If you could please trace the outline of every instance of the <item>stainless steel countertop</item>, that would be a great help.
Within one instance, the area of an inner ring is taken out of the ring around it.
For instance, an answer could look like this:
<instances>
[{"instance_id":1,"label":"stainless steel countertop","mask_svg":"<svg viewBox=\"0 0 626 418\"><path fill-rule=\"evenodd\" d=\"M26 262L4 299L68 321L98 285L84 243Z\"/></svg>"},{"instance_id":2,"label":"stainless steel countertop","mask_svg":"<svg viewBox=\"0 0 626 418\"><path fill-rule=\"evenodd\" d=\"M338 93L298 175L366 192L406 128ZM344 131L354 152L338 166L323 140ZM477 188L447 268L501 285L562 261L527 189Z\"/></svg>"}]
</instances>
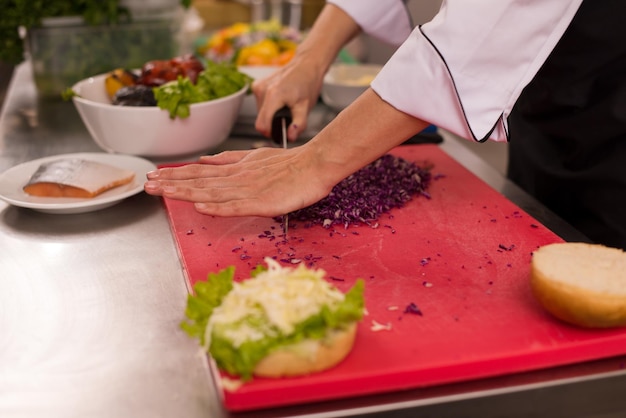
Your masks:
<instances>
[{"instance_id":1,"label":"stainless steel countertop","mask_svg":"<svg viewBox=\"0 0 626 418\"><path fill-rule=\"evenodd\" d=\"M205 355L178 327L188 294L176 248L160 199L141 193L103 211L71 215L53 215L10 206L0 201L0 417L271 417L400 416L466 417L623 416L626 410L626 373L623 367L626 357L478 381L355 399L231 415L223 410L212 380ZM49 155L77 152L99 152L71 103L38 101L28 62L16 67L0 117L0 173L19 163ZM441 146L460 162L569 241L583 238L461 146L446 139ZM247 148L260 138L232 137L222 148Z\"/></svg>"}]
</instances>

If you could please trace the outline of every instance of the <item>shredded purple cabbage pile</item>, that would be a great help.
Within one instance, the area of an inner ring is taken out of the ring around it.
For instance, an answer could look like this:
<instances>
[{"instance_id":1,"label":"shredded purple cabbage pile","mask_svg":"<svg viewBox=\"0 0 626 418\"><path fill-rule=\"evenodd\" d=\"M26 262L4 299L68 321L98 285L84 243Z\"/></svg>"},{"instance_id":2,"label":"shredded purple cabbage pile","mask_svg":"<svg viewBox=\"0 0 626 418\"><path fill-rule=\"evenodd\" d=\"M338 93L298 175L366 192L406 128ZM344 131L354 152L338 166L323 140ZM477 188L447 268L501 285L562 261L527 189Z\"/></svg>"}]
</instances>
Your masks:
<instances>
[{"instance_id":1,"label":"shredded purple cabbage pile","mask_svg":"<svg viewBox=\"0 0 626 418\"><path fill-rule=\"evenodd\" d=\"M361 223L373 225L381 215L395 208L401 207L416 195L430 197L426 190L430 184L431 174L429 170L420 167L416 164L395 156L388 154L381 157L348 177L336 185L327 197L308 207L296 211L289 214L290 220L307 222L305 226L318 225L328 228L334 225L342 225L346 228L351 225Z\"/></svg>"}]
</instances>

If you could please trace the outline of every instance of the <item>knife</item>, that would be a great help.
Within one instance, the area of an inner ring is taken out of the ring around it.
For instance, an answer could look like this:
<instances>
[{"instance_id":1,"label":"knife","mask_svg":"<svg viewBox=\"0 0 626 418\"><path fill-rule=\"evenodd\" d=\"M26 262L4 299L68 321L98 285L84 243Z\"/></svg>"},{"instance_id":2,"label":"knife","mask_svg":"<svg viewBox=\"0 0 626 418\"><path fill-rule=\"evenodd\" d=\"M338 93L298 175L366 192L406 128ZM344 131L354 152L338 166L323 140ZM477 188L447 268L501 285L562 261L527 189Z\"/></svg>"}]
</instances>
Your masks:
<instances>
[{"instance_id":1,"label":"knife","mask_svg":"<svg viewBox=\"0 0 626 418\"><path fill-rule=\"evenodd\" d=\"M282 145L283 149L287 149L287 129L292 121L292 115L289 107L283 105L274 115L272 120L271 133L272 140L277 144ZM288 213L283 216L283 230L284 238L287 239L288 225Z\"/></svg>"}]
</instances>

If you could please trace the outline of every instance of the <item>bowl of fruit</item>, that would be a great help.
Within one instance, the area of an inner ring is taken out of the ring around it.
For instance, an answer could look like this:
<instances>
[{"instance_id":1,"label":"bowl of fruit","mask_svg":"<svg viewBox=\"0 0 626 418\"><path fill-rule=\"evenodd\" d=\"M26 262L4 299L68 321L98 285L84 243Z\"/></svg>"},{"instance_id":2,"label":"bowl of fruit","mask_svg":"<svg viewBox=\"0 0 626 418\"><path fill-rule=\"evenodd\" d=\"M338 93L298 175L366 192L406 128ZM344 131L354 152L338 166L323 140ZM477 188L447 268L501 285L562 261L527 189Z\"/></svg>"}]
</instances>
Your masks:
<instances>
[{"instance_id":1,"label":"bowl of fruit","mask_svg":"<svg viewBox=\"0 0 626 418\"><path fill-rule=\"evenodd\" d=\"M294 55L297 47L304 37L304 33L292 27L281 24L277 19L269 19L251 23L243 22L238 22L220 29L209 36L199 40L196 46L196 54L209 60L217 62L230 62L237 66L238 70L250 76L256 80L264 78L272 74L290 61ZM257 108L256 101L253 95L245 96L240 113L240 120L244 122L251 122L257 117Z\"/></svg>"},{"instance_id":2,"label":"bowl of fruit","mask_svg":"<svg viewBox=\"0 0 626 418\"><path fill-rule=\"evenodd\" d=\"M196 54L214 62L230 62L238 66L282 66L291 60L298 45L302 40L304 35L300 31L288 26L282 25L277 19L249 23L239 22L223 28L215 32L206 38L199 40L196 46Z\"/></svg>"},{"instance_id":3,"label":"bowl of fruit","mask_svg":"<svg viewBox=\"0 0 626 418\"><path fill-rule=\"evenodd\" d=\"M237 70L233 64L202 61L190 54L168 60L149 61L140 69L133 70L120 68L79 81L71 88L70 95L81 118L94 141L104 150L108 152L159 158L168 158L209 152L227 139L236 121L244 98L248 92L251 78Z\"/></svg>"}]
</instances>

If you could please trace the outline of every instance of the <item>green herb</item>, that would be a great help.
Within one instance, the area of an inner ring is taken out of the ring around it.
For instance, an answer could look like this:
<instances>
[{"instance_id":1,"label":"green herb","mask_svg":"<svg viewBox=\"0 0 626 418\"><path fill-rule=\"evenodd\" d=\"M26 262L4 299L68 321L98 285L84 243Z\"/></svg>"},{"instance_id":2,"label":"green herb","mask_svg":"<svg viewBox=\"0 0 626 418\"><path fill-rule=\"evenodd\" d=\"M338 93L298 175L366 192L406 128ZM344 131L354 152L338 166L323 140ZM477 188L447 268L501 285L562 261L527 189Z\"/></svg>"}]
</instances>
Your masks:
<instances>
[{"instance_id":1,"label":"green herb","mask_svg":"<svg viewBox=\"0 0 626 418\"><path fill-rule=\"evenodd\" d=\"M131 17L128 10L120 5L120 0L0 0L0 61L10 64L17 64L24 60L24 49L23 40L19 37L18 27L24 27L28 29L39 26L43 18L67 16L80 16L89 25L106 25L129 21ZM190 7L191 0L181 0L181 4L185 7Z\"/></svg>"},{"instance_id":2,"label":"green herb","mask_svg":"<svg viewBox=\"0 0 626 418\"><path fill-rule=\"evenodd\" d=\"M129 14L127 9L119 5L119 0L11 0L0 0L0 38L3 42L0 46L0 61L12 64L17 64L23 60L23 42L19 35L18 30L20 26L27 28L38 26L43 18L49 17L72 16L81 16L88 25L96 25L119 22L122 18L128 18Z\"/></svg>"},{"instance_id":3,"label":"green herb","mask_svg":"<svg viewBox=\"0 0 626 418\"><path fill-rule=\"evenodd\" d=\"M190 114L190 105L196 103L212 100L230 95L240 90L245 86L251 84L252 78L245 74L238 71L234 65L229 63L217 63L208 61L204 71L199 74L195 85L187 78L182 77L155 88L154 93L158 107L168 111L171 118L187 118Z\"/></svg>"},{"instance_id":4,"label":"green herb","mask_svg":"<svg viewBox=\"0 0 626 418\"><path fill-rule=\"evenodd\" d=\"M79 95L71 88L66 88L61 94L61 96L64 101L68 101L72 99L74 97Z\"/></svg>"},{"instance_id":5,"label":"green herb","mask_svg":"<svg viewBox=\"0 0 626 418\"><path fill-rule=\"evenodd\" d=\"M231 291L233 286L234 268L231 266L217 273L210 273L206 281L199 281L194 286L194 291L195 295L188 295L187 306L185 313L187 319L181 323L181 328L189 335L200 340L201 345L205 345L205 332L208 321L213 311L213 309L221 304L223 298Z\"/></svg>"}]
</instances>

